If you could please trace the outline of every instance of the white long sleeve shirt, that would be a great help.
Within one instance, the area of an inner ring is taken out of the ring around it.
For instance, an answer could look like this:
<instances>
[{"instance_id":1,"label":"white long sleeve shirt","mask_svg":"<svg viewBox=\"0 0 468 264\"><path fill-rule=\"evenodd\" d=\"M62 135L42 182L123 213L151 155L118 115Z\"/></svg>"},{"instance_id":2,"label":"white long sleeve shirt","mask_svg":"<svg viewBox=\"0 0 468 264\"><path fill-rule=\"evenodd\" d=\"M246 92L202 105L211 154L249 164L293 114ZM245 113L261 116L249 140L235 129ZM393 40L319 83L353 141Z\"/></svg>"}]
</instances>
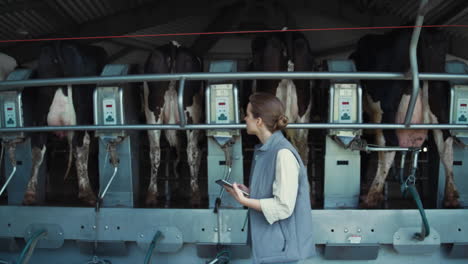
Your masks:
<instances>
[{"instance_id":1,"label":"white long sleeve shirt","mask_svg":"<svg viewBox=\"0 0 468 264\"><path fill-rule=\"evenodd\" d=\"M298 162L293 153L287 149L282 149L277 153L276 166L276 175L273 184L273 198L260 199L260 206L265 217L270 225L279 220L285 219L292 215L295 205L297 196L298 188L299 171L300 167Z\"/></svg>"}]
</instances>

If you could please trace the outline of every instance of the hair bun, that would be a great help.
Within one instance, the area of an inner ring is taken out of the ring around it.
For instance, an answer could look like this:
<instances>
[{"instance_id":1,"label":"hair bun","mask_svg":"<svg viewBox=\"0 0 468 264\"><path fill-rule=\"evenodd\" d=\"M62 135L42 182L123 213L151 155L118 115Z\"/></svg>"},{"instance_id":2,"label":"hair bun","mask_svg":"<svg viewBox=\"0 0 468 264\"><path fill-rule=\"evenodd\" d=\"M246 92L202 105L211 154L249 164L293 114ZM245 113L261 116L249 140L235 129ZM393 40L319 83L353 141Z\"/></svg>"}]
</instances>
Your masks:
<instances>
[{"instance_id":1,"label":"hair bun","mask_svg":"<svg viewBox=\"0 0 468 264\"><path fill-rule=\"evenodd\" d=\"M276 124L276 128L279 130L281 130L285 128L288 124L288 119L285 115L281 115L278 119Z\"/></svg>"}]
</instances>

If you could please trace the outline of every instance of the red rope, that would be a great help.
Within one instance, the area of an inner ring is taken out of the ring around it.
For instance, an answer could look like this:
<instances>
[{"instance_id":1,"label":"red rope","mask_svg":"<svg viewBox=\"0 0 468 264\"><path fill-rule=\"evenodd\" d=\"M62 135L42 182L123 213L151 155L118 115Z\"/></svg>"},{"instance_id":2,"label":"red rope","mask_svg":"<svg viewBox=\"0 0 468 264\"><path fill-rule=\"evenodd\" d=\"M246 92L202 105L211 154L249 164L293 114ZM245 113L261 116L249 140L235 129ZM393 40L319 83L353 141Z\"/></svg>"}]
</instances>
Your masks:
<instances>
[{"instance_id":1,"label":"red rope","mask_svg":"<svg viewBox=\"0 0 468 264\"><path fill-rule=\"evenodd\" d=\"M239 31L217 32L209 32L187 33L177 33L155 34L128 35L112 36L99 36L77 37L50 38L28 39L0 40L0 43L7 43L30 42L50 41L61 40L75 40L98 39L132 38L153 37L180 36L204 35L241 34L265 33L280 32L299 32L322 31L329 31L352 30L363 30L386 29L397 29L414 28L417 26L381 26L379 27L349 27L327 28L320 28L298 29L274 30L261 30ZM468 25L424 25L420 28L468 28Z\"/></svg>"}]
</instances>

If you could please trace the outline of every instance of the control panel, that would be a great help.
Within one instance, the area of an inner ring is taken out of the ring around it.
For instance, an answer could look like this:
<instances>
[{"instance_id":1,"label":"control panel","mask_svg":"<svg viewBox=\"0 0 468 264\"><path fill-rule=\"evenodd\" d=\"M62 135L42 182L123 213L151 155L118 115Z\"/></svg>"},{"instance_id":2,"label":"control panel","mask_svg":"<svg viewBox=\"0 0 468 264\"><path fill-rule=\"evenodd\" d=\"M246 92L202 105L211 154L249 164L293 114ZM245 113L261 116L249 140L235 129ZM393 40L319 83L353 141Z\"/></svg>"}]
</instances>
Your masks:
<instances>
[{"instance_id":1,"label":"control panel","mask_svg":"<svg viewBox=\"0 0 468 264\"><path fill-rule=\"evenodd\" d=\"M463 125L468 124L468 85L455 84L457 85L452 85L451 90L451 110L450 119L452 124L461 124ZM460 137L467 138L468 136L468 131L462 130L451 130L451 134L460 138Z\"/></svg>"},{"instance_id":2,"label":"control panel","mask_svg":"<svg viewBox=\"0 0 468 264\"><path fill-rule=\"evenodd\" d=\"M334 84L335 93L334 104L333 111L334 109L333 121L339 123L353 123L357 122L357 84Z\"/></svg>"}]
</instances>

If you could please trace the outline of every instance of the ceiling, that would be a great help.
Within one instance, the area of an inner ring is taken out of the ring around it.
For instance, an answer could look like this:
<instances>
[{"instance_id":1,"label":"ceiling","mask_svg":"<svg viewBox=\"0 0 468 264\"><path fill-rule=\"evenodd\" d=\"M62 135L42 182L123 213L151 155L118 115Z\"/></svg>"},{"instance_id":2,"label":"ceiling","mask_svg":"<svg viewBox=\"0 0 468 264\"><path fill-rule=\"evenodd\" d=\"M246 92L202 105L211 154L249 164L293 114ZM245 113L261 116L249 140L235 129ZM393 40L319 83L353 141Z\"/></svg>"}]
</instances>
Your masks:
<instances>
[{"instance_id":1,"label":"ceiling","mask_svg":"<svg viewBox=\"0 0 468 264\"><path fill-rule=\"evenodd\" d=\"M340 0L314 1L300 0L278 1L258 0L254 1L240 0L199 0L195 1L181 0L28 0L0 0L0 40L9 40L66 37L84 37L163 34L172 33L218 32L244 30L280 29L285 26L292 28L357 27L382 26L413 24L419 7L419 0ZM200 55L204 55L212 49L221 38L243 38L248 41L254 34L240 34L238 35L193 35L158 37L110 38L78 40L81 42L97 44L105 47L109 54L109 62L115 61L134 52L148 51L171 40L176 40L193 49ZM356 30L354 31L334 31L306 32L314 52L321 57L352 49L359 38L370 32L376 33L383 30ZM435 25L450 25L461 24L468 25L468 0L431 0L428 5L424 23ZM0 43L0 50L16 59L21 63L35 61L44 42L26 42ZM468 33L468 28L443 28L448 32L453 54L468 59Z\"/></svg>"}]
</instances>

